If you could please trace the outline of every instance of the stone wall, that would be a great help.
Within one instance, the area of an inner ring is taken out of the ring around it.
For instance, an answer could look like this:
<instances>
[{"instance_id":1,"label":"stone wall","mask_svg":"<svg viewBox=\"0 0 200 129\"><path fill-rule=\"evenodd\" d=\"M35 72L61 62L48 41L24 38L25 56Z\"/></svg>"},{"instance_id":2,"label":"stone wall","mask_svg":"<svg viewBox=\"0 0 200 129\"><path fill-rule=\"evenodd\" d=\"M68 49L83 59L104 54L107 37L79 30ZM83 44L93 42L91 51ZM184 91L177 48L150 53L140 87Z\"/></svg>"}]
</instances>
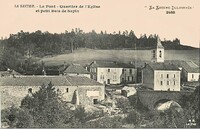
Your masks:
<instances>
[{"instance_id":1,"label":"stone wall","mask_svg":"<svg viewBox=\"0 0 200 129\"><path fill-rule=\"evenodd\" d=\"M161 100L173 100L178 103L180 103L180 101L184 94L185 95L189 95L193 92L181 91L183 92L179 91L181 92L175 91L169 91L171 92L165 91L145 91L139 90L141 91L137 91L138 98L142 104L150 110L154 110L154 107L157 102Z\"/></svg>"},{"instance_id":2,"label":"stone wall","mask_svg":"<svg viewBox=\"0 0 200 129\"><path fill-rule=\"evenodd\" d=\"M98 85L100 86L55 86L56 90L60 94L62 99L67 102L72 102L74 95L75 91L78 90L78 95L80 102L80 104L86 105L87 104L93 104L93 99L102 100L104 99L104 90L105 92L104 86ZM1 109L3 109L9 107L13 105L17 106L17 107L21 105L21 101L27 94L28 96L28 91L31 87L33 93L37 91L38 91L40 86L0 86L1 96ZM87 96L87 91L98 91L100 95L96 96Z\"/></svg>"}]
</instances>

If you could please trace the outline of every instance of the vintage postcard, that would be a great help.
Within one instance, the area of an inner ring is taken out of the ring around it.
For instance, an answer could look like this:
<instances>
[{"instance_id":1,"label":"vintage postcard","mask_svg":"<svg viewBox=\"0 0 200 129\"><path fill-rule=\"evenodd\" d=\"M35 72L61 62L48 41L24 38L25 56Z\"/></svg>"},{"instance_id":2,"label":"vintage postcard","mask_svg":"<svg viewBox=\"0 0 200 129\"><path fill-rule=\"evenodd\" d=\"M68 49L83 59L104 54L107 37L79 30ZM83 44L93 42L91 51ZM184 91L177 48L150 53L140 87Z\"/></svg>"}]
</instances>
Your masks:
<instances>
[{"instance_id":1,"label":"vintage postcard","mask_svg":"<svg viewBox=\"0 0 200 129\"><path fill-rule=\"evenodd\" d=\"M56 0L0 0L0 14L1 18L0 27L0 115L0 127L3 128L200 128L199 98L200 76L199 64L200 34L200 1L194 0L172 0L166 1L152 0Z\"/></svg>"}]
</instances>

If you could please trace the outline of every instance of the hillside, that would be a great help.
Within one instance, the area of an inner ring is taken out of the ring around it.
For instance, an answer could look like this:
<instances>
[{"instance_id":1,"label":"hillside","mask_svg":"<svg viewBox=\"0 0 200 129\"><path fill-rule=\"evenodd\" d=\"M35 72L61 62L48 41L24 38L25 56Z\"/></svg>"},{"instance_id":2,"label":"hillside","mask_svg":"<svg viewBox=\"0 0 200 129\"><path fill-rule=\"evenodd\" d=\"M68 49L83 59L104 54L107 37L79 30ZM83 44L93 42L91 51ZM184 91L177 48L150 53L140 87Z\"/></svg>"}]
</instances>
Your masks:
<instances>
[{"instance_id":1,"label":"hillside","mask_svg":"<svg viewBox=\"0 0 200 129\"><path fill-rule=\"evenodd\" d=\"M44 63L36 64L38 59L43 58L54 56L62 57L64 54L67 57L74 56L73 58L66 58L64 56L62 60L67 60L67 62L72 62L78 59L87 60L93 60L102 59L106 58L106 60L133 60L132 56L140 55L142 54L136 54L129 51L134 50L144 50L140 53L150 54L145 52L150 49L155 48L158 35L151 35L147 37L145 34L138 37L134 34L134 31L125 31L116 33L116 32L108 34L105 30L105 32L97 33L94 31L86 33L81 30L77 28L70 32L66 31L65 33L56 34L58 33L41 32L40 30L30 33L21 31L16 34L11 34L9 38L7 39L0 40L0 67L1 65L3 70L4 65L17 71L21 73L27 73L27 71L37 71L36 69L43 67ZM198 49L188 46L181 45L180 39L175 38L173 41L167 40L161 42L166 50L198 50ZM84 51L80 54L77 53L85 49L86 53ZM128 53L127 55L124 53Z\"/></svg>"},{"instance_id":2,"label":"hillside","mask_svg":"<svg viewBox=\"0 0 200 129\"><path fill-rule=\"evenodd\" d=\"M57 55L58 56L46 57L45 57L40 60L40 63L42 60L45 64L46 65L62 65L64 62L69 63L79 63L84 65L91 62L95 60L99 60L118 61L128 63L130 63L130 61L137 60L145 60L150 61L151 59L151 50L108 50L82 49L79 49L74 51L74 53ZM198 64L199 64L199 50L197 49L195 50L165 50L165 59L168 60L191 60Z\"/></svg>"}]
</instances>

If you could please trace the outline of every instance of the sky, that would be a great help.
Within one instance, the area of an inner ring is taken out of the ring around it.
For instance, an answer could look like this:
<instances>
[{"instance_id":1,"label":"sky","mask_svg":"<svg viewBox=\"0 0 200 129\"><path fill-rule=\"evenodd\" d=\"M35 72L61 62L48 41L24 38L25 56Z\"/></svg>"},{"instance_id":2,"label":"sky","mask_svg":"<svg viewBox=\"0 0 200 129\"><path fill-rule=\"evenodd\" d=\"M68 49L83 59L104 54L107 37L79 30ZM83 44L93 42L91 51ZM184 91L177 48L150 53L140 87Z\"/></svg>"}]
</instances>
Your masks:
<instances>
[{"instance_id":1,"label":"sky","mask_svg":"<svg viewBox=\"0 0 200 129\"><path fill-rule=\"evenodd\" d=\"M162 40L172 40L176 38L180 39L181 44L197 47L199 47L200 35L200 1L196 0L169 0L165 1L157 0L0 0L0 14L1 18L0 27L0 37L7 37L11 34L14 34L22 30L25 32L33 32L37 30L46 31L53 33L58 33L65 32L65 30L71 31L74 28L79 28L86 32L93 30L100 32L101 30L106 31L110 33L127 30L133 30L138 38L142 34L158 34ZM35 10L39 8L15 8L15 5L23 5L26 4L34 4L35 6L44 5L57 5L55 6L64 5L95 5L100 6L100 8L94 9L87 9L89 8L80 9L78 13L36 13ZM156 9L149 10L149 6L160 6L165 7L167 6L186 7L190 6L192 9L176 9L174 14L166 14L167 10L163 9L155 10Z\"/></svg>"}]
</instances>

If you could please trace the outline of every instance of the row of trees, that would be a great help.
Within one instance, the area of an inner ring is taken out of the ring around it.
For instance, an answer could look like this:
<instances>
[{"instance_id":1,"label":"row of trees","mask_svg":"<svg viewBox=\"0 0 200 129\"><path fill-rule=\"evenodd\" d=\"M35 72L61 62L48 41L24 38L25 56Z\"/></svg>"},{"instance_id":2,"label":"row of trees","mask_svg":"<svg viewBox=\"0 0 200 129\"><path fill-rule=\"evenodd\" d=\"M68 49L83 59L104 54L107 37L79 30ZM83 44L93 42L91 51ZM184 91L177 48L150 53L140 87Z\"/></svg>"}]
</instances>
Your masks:
<instances>
[{"instance_id":1,"label":"row of trees","mask_svg":"<svg viewBox=\"0 0 200 129\"><path fill-rule=\"evenodd\" d=\"M93 30L92 32L86 33L79 29L74 29L70 32L66 31L65 33L58 34L54 33L54 34L47 32L42 32L39 30L35 32L32 33L26 32L21 31L16 34L11 34L9 38L2 41L5 49L7 48L12 49L12 54L19 54L29 56L43 56L51 54L57 54L64 53L69 50L72 51L75 49L83 47L90 48L95 49L93 48L102 49L120 49L124 48L135 49L147 49L151 48L155 46L156 42L157 35L150 35L148 38L145 34L138 38L134 33L135 32L131 30L130 32L126 31L121 32L120 30L118 33L114 32L113 34L106 34L108 33L102 31L99 33L97 33ZM175 41L166 41L162 42L165 44L166 43L171 45L173 46L171 47L180 45L180 40L178 39L173 40Z\"/></svg>"},{"instance_id":2,"label":"row of trees","mask_svg":"<svg viewBox=\"0 0 200 129\"><path fill-rule=\"evenodd\" d=\"M21 31L16 34L11 34L9 38L0 41L0 66L5 65L19 72L23 73L27 73L27 71L31 71L33 75L39 66L33 62L37 62L38 57L43 57L49 55L54 55L64 53L70 53L79 48L105 49L149 49L155 47L157 35L153 35L147 36L145 34L138 37L134 34L134 31L113 32L112 34L108 34L105 30L105 32L101 31L99 34L94 31L86 33L81 30L77 28L70 32L66 31L65 33L56 34L55 32L54 34L47 32L43 32L39 30L31 33ZM170 40L161 42L166 49L188 49L189 47L184 46L180 44L180 40L176 38L175 40L171 41Z\"/></svg>"}]
</instances>

